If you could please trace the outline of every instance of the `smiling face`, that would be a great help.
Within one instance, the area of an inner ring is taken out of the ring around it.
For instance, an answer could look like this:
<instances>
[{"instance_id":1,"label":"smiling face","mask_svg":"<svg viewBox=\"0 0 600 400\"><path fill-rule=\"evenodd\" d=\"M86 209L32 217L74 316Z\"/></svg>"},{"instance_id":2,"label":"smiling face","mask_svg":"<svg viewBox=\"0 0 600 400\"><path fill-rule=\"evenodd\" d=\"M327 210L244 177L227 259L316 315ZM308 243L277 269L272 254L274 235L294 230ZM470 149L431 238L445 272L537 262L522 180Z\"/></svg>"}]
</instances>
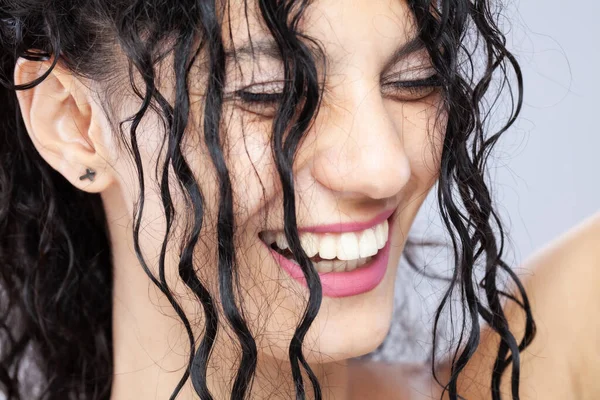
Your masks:
<instances>
[{"instance_id":1,"label":"smiling face","mask_svg":"<svg viewBox=\"0 0 600 400\"><path fill-rule=\"evenodd\" d=\"M304 341L309 362L323 362L354 357L373 351L384 339L391 324L396 269L411 225L418 210L436 180L445 126L435 72L425 50L412 48L415 33L409 8L401 1L318 0L307 9L300 28L321 45L324 64L318 63L324 92L319 112L297 151L294 166L296 212L302 246L321 276L324 296L319 314ZM283 193L270 145L273 117L283 86L283 65L257 9L249 9L247 20L243 7L231 7L223 25L229 29L224 35L228 61L223 114L223 145L234 197L236 259L244 311L263 358L287 360L290 340L304 311L308 294L300 269L289 252L283 231ZM215 227L219 203L217 178L201 134L189 131L184 153L198 179L205 198L205 223L196 256L199 275L218 299L216 232ZM152 268L160 243L155 232L165 232L159 193L148 193L140 239ZM118 157L113 166L119 173L120 198L132 206L136 198L137 175L127 157ZM154 137L161 137L154 122L146 122L140 146L145 171L154 171L161 144ZM167 261L167 278L176 289L178 249L171 249ZM202 82L190 90L192 104L202 103ZM202 126L203 113L192 111L192 126ZM107 195L103 200L110 216L114 201ZM199 312L192 301L186 305L187 314ZM174 198L179 212L183 215L183 202ZM158 182L149 182L148 187L156 187Z\"/></svg>"}]
</instances>

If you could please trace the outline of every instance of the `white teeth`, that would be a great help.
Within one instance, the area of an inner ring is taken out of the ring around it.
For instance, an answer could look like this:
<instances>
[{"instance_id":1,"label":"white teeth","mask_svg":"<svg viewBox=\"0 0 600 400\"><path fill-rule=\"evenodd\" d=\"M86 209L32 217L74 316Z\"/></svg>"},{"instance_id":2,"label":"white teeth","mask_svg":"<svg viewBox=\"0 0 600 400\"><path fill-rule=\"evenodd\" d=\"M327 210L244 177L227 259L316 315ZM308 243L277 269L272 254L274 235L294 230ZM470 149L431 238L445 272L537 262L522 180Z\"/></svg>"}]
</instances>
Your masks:
<instances>
[{"instance_id":1,"label":"white teeth","mask_svg":"<svg viewBox=\"0 0 600 400\"><path fill-rule=\"evenodd\" d=\"M282 250L288 249L289 247L287 240L284 233L278 233L276 237L276 243L278 248Z\"/></svg>"},{"instance_id":2,"label":"white teeth","mask_svg":"<svg viewBox=\"0 0 600 400\"><path fill-rule=\"evenodd\" d=\"M358 264L358 259L353 259L355 260L351 260L347 261L346 270L347 271L349 271L357 268Z\"/></svg>"},{"instance_id":3,"label":"white teeth","mask_svg":"<svg viewBox=\"0 0 600 400\"><path fill-rule=\"evenodd\" d=\"M315 234L309 233L301 233L300 239L301 245L305 252L309 258L313 257L319 253L319 242L318 238Z\"/></svg>"},{"instance_id":4,"label":"white teeth","mask_svg":"<svg viewBox=\"0 0 600 400\"><path fill-rule=\"evenodd\" d=\"M385 242L386 244L389 236L389 227L388 222L386 219L383 224L384 235L383 235L385 239L384 241L384 245L385 247Z\"/></svg>"},{"instance_id":5,"label":"white teeth","mask_svg":"<svg viewBox=\"0 0 600 400\"><path fill-rule=\"evenodd\" d=\"M336 235L324 235L321 239L319 245L319 255L322 259L331 260L337 257L337 239Z\"/></svg>"},{"instance_id":6,"label":"white teeth","mask_svg":"<svg viewBox=\"0 0 600 400\"><path fill-rule=\"evenodd\" d=\"M269 245L271 245L276 242L276 234L273 232L265 232L262 237L264 242Z\"/></svg>"},{"instance_id":7,"label":"white teeth","mask_svg":"<svg viewBox=\"0 0 600 400\"><path fill-rule=\"evenodd\" d=\"M378 248L376 236L374 230L370 228L364 231L360 237L359 244L359 249L360 257L366 258L374 255L378 253Z\"/></svg>"},{"instance_id":8,"label":"white teeth","mask_svg":"<svg viewBox=\"0 0 600 400\"><path fill-rule=\"evenodd\" d=\"M341 234L338 241L337 252L337 258L341 260L354 260L359 258L359 253L358 240L356 234L352 232L348 232Z\"/></svg>"},{"instance_id":9,"label":"white teeth","mask_svg":"<svg viewBox=\"0 0 600 400\"><path fill-rule=\"evenodd\" d=\"M315 268L320 272L325 273L332 272L333 270L334 262L329 260L325 260L327 261L321 261L315 264Z\"/></svg>"},{"instance_id":10,"label":"white teeth","mask_svg":"<svg viewBox=\"0 0 600 400\"><path fill-rule=\"evenodd\" d=\"M321 260L314 265L319 272L344 271L350 271L360 267L369 262L387 243L389 234L389 226L387 220L375 226L359 232L346 232L339 234L330 233L320 234L304 232L300 236L300 244L309 258L313 258L318 255ZM262 240L270 246L274 244L281 250L289 249L289 245L283 232L264 231L261 235Z\"/></svg>"},{"instance_id":11,"label":"white teeth","mask_svg":"<svg viewBox=\"0 0 600 400\"><path fill-rule=\"evenodd\" d=\"M336 272L343 272L346 270L347 262L338 260L332 262L333 264L333 271Z\"/></svg>"},{"instance_id":12,"label":"white teeth","mask_svg":"<svg viewBox=\"0 0 600 400\"><path fill-rule=\"evenodd\" d=\"M383 224L382 224L375 226L375 235L378 249L382 249L384 247L387 240L387 236L384 231Z\"/></svg>"},{"instance_id":13,"label":"white teeth","mask_svg":"<svg viewBox=\"0 0 600 400\"><path fill-rule=\"evenodd\" d=\"M371 257L354 260L343 261L339 260L323 260L313 264L318 273L343 272L347 272L352 271L364 265L372 260L372 257ZM295 264L299 265L297 261L293 259L290 260Z\"/></svg>"}]
</instances>

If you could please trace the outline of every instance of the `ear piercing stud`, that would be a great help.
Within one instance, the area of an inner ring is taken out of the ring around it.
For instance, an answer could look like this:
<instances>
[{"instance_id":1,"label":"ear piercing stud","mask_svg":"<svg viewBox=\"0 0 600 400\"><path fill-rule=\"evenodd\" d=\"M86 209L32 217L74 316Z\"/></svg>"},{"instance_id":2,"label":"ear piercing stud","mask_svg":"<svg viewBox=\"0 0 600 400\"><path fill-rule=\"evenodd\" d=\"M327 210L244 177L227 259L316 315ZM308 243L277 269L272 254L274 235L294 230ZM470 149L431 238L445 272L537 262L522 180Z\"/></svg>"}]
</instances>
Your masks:
<instances>
[{"instance_id":1,"label":"ear piercing stud","mask_svg":"<svg viewBox=\"0 0 600 400\"><path fill-rule=\"evenodd\" d=\"M96 173L93 169L87 168L86 169L86 174L83 175L78 178L81 180L89 179L90 181L94 181Z\"/></svg>"}]
</instances>

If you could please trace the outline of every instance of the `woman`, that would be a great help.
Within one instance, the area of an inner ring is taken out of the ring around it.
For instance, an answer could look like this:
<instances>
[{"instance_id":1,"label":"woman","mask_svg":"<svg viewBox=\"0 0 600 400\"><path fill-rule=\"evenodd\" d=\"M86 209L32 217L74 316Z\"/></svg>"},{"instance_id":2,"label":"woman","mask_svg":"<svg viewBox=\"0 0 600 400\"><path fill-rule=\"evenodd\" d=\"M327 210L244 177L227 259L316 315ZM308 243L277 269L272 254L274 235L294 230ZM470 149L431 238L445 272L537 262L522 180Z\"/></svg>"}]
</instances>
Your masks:
<instances>
[{"instance_id":1,"label":"woman","mask_svg":"<svg viewBox=\"0 0 600 400\"><path fill-rule=\"evenodd\" d=\"M464 307L464 328L447 375L435 373L446 395L458 400L460 376L479 343L479 317L484 318L503 343L495 350L497 365L486 385L496 399L503 370L513 370L512 380L518 389L519 354L535 333L526 295L502 259L502 235L484 179L486 157L498 137L514 121L521 102L519 70L493 20L494 9L485 1L371 1L367 0L259 1L15 1L1 0L2 105L0 186L2 287L3 291L2 381L7 398L173 399L348 398L354 394L348 382L360 382L362 377L346 360L371 352L383 341L390 326L396 268L415 214L437 180L441 214L453 240L456 267L439 312L457 298ZM494 76L504 83L512 70L518 82L513 113L499 133L485 132L484 96L497 95L490 84ZM525 311L525 333L516 338L509 329L502 307L504 298L518 302ZM501 292L507 277L517 283L516 299ZM387 398L376 388L369 388L370 398Z\"/></svg>"}]
</instances>

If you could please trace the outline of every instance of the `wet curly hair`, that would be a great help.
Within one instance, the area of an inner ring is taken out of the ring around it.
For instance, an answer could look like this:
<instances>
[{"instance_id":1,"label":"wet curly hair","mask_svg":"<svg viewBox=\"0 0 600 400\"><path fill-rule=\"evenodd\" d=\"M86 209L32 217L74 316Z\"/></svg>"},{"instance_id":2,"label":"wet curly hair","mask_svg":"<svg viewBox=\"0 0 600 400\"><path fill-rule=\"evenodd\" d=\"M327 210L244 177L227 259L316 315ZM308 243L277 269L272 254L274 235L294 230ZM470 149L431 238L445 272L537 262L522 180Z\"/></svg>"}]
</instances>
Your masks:
<instances>
[{"instance_id":1,"label":"wet curly hair","mask_svg":"<svg viewBox=\"0 0 600 400\"><path fill-rule=\"evenodd\" d=\"M127 56L131 84L142 105L118 131L130 142L130 153L138 169L141 191L134 217L134 237L138 256L153 282L171 302L188 331L190 351L189 365L170 398L175 398L185 382L190 378L198 395L204 400L213 398L206 384L207 365L222 316L237 335L242 355L230 398L249 398L257 361L257 347L235 298L235 249L233 243L234 212L230 179L219 135L226 61L223 38L221 1L211 0L0 0L0 343L0 390L6 399L109 399L113 372L112 347L112 260L105 213L99 195L85 193L73 187L40 157L27 134L17 101L16 91L29 89L43 81L50 71L34 81L17 87L12 76L18 59L61 62L74 73L110 85L114 71L107 67L118 50ZM485 178L487 157L501 135L512 125L521 108L523 83L518 63L505 46L505 37L497 26L495 5L486 0L406 0L415 20L417 36L428 52L440 78L444 112L448 116L437 189L438 204L454 250L454 270L435 318L435 326L454 295L459 297L463 308L461 333L452 359L450 381L441 383L451 399L458 399L457 379L479 344L480 317L501 337L490 385L492 399L499 400L502 371L512 367L512 398L518 399L520 353L534 337L535 329L527 296L518 278L503 260L504 234ZM259 11L284 60L286 84L273 126L272 151L283 189L285 233L308 281L309 300L288 349L297 400L307 397L301 371L305 369L315 398L322 398L321 389L302 352L303 339L318 312L322 297L319 277L300 245L296 222L292 163L299 144L319 108L321 95L313 47L298 26L309 0L257 0ZM144 203L143 172L136 139L137 127L149 110L156 110L164 120L167 156L162 167L161 193L168 228L165 243L174 217L167 172L170 167L186 192L194 216L179 262L179 275L202 305L207 327L202 338L194 338L189 321L164 280L164 248L158 276L152 274L143 259L138 239ZM219 300L215 299L195 274L192 255L200 234L204 214L202 193L180 149L190 108L188 80L191 65L202 51L208 63L208 83L203 106L203 133L219 182L218 255ZM171 105L157 87L157 65L163 54L172 54L176 94ZM503 128L489 133L485 126L492 107L503 91L509 91L512 108ZM526 335L518 341L510 330L502 308L503 299L516 302L525 312ZM502 291L501 276L511 279L518 291L514 296ZM131 70L144 77L140 85L133 82ZM224 316L218 313L215 301L221 301ZM476 272L484 270L483 280L476 279ZM484 60L481 69L474 60Z\"/></svg>"}]
</instances>

